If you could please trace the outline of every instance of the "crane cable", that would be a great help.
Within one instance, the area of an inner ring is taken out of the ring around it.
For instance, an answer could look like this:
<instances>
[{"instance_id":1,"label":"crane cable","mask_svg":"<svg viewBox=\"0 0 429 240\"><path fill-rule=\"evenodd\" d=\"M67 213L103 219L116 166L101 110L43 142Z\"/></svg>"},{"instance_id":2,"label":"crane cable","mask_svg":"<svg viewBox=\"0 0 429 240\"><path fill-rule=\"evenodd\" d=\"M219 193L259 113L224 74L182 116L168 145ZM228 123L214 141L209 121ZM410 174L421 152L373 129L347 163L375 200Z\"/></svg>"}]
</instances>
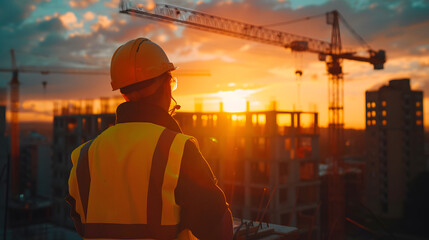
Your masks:
<instances>
[{"instance_id":1,"label":"crane cable","mask_svg":"<svg viewBox=\"0 0 429 240\"><path fill-rule=\"evenodd\" d=\"M326 13L322 13L324 14L320 14L309 16L302 18L286 21L284 21L276 23L268 24L264 25L260 25L260 27L270 27L282 25L285 25L302 21L309 20L314 18L321 17L326 15Z\"/></svg>"},{"instance_id":2,"label":"crane cable","mask_svg":"<svg viewBox=\"0 0 429 240\"><path fill-rule=\"evenodd\" d=\"M301 18L296 19L292 20L279 22L270 24L260 25L260 27L272 27L276 26L285 25L302 21L309 20L315 18L321 17L326 15L328 13L324 13L322 14L318 14ZM364 40L362 36L361 36L354 30L341 13L339 13L340 18L346 27L359 42L366 47L366 48L371 49L370 45Z\"/></svg>"},{"instance_id":3,"label":"crane cable","mask_svg":"<svg viewBox=\"0 0 429 240\"><path fill-rule=\"evenodd\" d=\"M370 45L356 32L346 20L342 14L340 12L339 14L340 18L346 27L358 41L368 49L371 49Z\"/></svg>"}]
</instances>

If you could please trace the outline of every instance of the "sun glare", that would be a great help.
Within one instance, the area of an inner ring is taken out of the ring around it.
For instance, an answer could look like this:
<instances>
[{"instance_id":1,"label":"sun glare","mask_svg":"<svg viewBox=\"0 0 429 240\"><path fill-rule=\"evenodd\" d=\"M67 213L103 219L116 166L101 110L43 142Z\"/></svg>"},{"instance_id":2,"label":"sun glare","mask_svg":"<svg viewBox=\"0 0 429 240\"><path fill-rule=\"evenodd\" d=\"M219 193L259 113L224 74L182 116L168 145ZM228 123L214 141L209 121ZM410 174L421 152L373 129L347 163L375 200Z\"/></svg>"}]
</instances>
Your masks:
<instances>
[{"instance_id":1,"label":"sun glare","mask_svg":"<svg viewBox=\"0 0 429 240\"><path fill-rule=\"evenodd\" d=\"M237 90L229 91L220 91L215 95L220 98L223 103L223 111L228 112L242 112L246 111L246 103L247 97L255 92L254 90L250 90L236 89Z\"/></svg>"}]
</instances>

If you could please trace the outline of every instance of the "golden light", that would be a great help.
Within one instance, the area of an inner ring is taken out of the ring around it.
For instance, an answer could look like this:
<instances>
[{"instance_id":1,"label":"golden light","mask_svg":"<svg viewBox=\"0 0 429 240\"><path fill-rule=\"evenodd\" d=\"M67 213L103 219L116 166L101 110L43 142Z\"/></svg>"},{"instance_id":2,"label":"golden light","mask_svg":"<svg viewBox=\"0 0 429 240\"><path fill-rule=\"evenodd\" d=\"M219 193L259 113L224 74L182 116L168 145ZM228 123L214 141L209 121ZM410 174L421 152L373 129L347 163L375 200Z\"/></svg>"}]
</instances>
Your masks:
<instances>
[{"instance_id":1,"label":"golden light","mask_svg":"<svg viewBox=\"0 0 429 240\"><path fill-rule=\"evenodd\" d=\"M163 43L167 41L167 35L163 34L160 34L157 38L159 41Z\"/></svg>"},{"instance_id":2,"label":"golden light","mask_svg":"<svg viewBox=\"0 0 429 240\"><path fill-rule=\"evenodd\" d=\"M223 111L228 112L242 112L246 111L246 98L252 94L256 92L256 90L250 89L235 89L237 90L229 91L220 91L215 94L216 96L220 98L223 103Z\"/></svg>"}]
</instances>

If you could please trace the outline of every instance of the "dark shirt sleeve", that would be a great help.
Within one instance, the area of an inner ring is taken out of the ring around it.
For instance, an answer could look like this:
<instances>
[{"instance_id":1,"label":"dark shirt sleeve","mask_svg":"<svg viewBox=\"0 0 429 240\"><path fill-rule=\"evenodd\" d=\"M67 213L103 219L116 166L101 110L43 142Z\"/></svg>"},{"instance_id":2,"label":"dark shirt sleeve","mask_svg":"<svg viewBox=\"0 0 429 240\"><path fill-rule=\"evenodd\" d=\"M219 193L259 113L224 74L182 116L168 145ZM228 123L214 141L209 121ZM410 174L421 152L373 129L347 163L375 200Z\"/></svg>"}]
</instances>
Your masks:
<instances>
[{"instance_id":1,"label":"dark shirt sleeve","mask_svg":"<svg viewBox=\"0 0 429 240\"><path fill-rule=\"evenodd\" d=\"M217 182L210 167L198 149L196 141L192 139L188 141L185 145L177 187L175 191L176 199L176 203L181 207L180 218L180 229L188 228L198 238L202 240L222 239L223 223L224 216L229 212L227 203L223 191L217 186Z\"/></svg>"}]
</instances>

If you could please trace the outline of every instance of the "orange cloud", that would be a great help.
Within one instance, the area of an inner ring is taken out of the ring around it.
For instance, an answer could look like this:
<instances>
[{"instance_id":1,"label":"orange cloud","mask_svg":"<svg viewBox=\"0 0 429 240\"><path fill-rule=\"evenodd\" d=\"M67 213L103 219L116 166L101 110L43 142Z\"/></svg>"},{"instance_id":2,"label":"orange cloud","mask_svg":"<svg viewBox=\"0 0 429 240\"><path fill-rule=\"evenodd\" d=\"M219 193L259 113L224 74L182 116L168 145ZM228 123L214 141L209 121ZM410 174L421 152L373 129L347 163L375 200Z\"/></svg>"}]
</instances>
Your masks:
<instances>
[{"instance_id":1,"label":"orange cloud","mask_svg":"<svg viewBox=\"0 0 429 240\"><path fill-rule=\"evenodd\" d=\"M69 3L70 7L75 8L86 8L95 3L99 1L97 0L70 0Z\"/></svg>"},{"instance_id":2,"label":"orange cloud","mask_svg":"<svg viewBox=\"0 0 429 240\"><path fill-rule=\"evenodd\" d=\"M78 22L75 14L74 13L69 11L70 12L68 12L64 14L59 16L60 21L61 21L64 26L65 27L69 29L82 28L83 26L83 22Z\"/></svg>"},{"instance_id":3,"label":"orange cloud","mask_svg":"<svg viewBox=\"0 0 429 240\"><path fill-rule=\"evenodd\" d=\"M91 27L92 30L94 31L98 31L100 28L105 29L109 28L112 24L113 23L111 19L108 17L103 15L99 15L98 17L97 15L97 23L93 24Z\"/></svg>"},{"instance_id":4,"label":"orange cloud","mask_svg":"<svg viewBox=\"0 0 429 240\"><path fill-rule=\"evenodd\" d=\"M119 4L120 0L112 0L109 2L104 2L104 5L109 8L117 8Z\"/></svg>"},{"instance_id":5,"label":"orange cloud","mask_svg":"<svg viewBox=\"0 0 429 240\"><path fill-rule=\"evenodd\" d=\"M94 19L95 18L95 14L93 12L89 11L87 12L83 15L83 16L86 21L90 21Z\"/></svg>"}]
</instances>

